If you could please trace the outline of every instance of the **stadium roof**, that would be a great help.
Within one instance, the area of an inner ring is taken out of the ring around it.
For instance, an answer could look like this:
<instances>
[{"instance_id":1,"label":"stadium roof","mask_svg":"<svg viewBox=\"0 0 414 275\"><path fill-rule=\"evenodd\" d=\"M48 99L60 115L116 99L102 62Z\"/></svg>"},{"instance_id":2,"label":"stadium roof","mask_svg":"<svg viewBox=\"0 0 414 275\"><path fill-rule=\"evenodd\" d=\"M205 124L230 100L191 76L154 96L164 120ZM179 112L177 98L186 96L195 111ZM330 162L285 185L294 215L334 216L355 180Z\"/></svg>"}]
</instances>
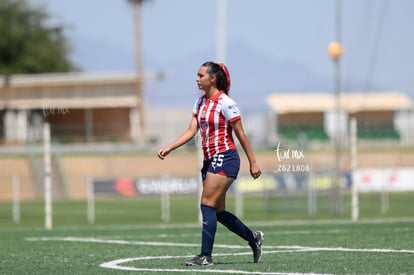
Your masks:
<instances>
[{"instance_id":1,"label":"stadium roof","mask_svg":"<svg viewBox=\"0 0 414 275\"><path fill-rule=\"evenodd\" d=\"M391 111L412 109L414 105L411 99L403 93L397 92L354 92L350 93L345 93L341 95L341 107L350 113L365 111Z\"/></svg>"},{"instance_id":2,"label":"stadium roof","mask_svg":"<svg viewBox=\"0 0 414 275\"><path fill-rule=\"evenodd\" d=\"M349 113L354 113L364 111L385 111L408 110L414 107L413 101L409 97L402 93L398 92L347 92L340 95L341 108ZM279 114L292 113L324 112L336 109L336 98L332 94L326 93L280 93L269 95L266 99L267 105L275 112Z\"/></svg>"},{"instance_id":3,"label":"stadium roof","mask_svg":"<svg viewBox=\"0 0 414 275\"><path fill-rule=\"evenodd\" d=\"M334 109L335 107L334 97L327 93L283 93L279 94L273 94L268 96L266 100L267 104L274 111L279 114L289 113L316 112L323 112Z\"/></svg>"},{"instance_id":4,"label":"stadium roof","mask_svg":"<svg viewBox=\"0 0 414 275\"><path fill-rule=\"evenodd\" d=\"M3 86L0 82L0 109L39 109L52 108L56 109L61 108L94 108L117 107L135 107L137 102L136 87L136 82L137 78L135 73L58 73L54 74L16 75L7 79L3 77ZM165 76L161 73L145 73L143 77L146 80L156 80Z\"/></svg>"},{"instance_id":5,"label":"stadium roof","mask_svg":"<svg viewBox=\"0 0 414 275\"><path fill-rule=\"evenodd\" d=\"M132 84L136 82L136 74L132 72L104 73L93 73L72 72L68 73L47 73L41 74L19 75L13 75L7 78L3 75L3 86L0 86L0 90L6 86L9 88L22 88L27 87L31 88L56 86L60 87L64 86L83 85L92 85L119 84L117 83L126 84L130 83ZM146 72L143 76L143 80L153 80L162 79L166 75L162 72L152 72L150 73Z\"/></svg>"},{"instance_id":6,"label":"stadium roof","mask_svg":"<svg viewBox=\"0 0 414 275\"><path fill-rule=\"evenodd\" d=\"M18 99L7 101L9 102L4 101L0 102L0 109L41 109L46 110L46 109L58 111L59 109L74 108L72 109L99 108L105 108L128 107L136 107L137 97L133 95L123 95L118 97L116 96L88 97L72 97L62 98L46 97L27 99Z\"/></svg>"}]
</instances>

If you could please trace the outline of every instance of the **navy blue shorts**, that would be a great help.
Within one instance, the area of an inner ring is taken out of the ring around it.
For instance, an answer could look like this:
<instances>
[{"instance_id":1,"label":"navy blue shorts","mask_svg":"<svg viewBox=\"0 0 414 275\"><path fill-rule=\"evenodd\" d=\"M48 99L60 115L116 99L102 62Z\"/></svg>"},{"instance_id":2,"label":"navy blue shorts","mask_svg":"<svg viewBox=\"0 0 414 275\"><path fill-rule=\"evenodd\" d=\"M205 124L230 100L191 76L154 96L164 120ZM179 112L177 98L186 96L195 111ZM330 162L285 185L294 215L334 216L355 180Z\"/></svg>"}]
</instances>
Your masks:
<instances>
[{"instance_id":1,"label":"navy blue shorts","mask_svg":"<svg viewBox=\"0 0 414 275\"><path fill-rule=\"evenodd\" d=\"M206 179L207 172L212 172L210 173L218 174L236 179L240 168L240 159L237 150L229 150L218 154L208 160L203 160L203 166L201 170L202 181Z\"/></svg>"}]
</instances>

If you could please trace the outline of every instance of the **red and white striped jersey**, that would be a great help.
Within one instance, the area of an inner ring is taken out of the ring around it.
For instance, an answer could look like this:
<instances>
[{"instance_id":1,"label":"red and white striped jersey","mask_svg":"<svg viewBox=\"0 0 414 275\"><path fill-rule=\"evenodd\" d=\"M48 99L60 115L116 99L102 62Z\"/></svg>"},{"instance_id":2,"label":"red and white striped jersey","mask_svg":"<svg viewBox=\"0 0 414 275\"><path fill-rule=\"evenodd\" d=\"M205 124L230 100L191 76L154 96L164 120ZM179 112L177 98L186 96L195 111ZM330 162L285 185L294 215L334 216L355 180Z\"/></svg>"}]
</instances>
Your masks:
<instances>
[{"instance_id":1,"label":"red and white striped jersey","mask_svg":"<svg viewBox=\"0 0 414 275\"><path fill-rule=\"evenodd\" d=\"M221 91L208 100L205 96L202 96L196 100L193 110L193 116L197 119L202 139L202 147L205 159L208 160L215 156L216 154L224 152L230 149L236 149L232 134L232 128L230 123L241 118L239 109L236 103L228 95Z\"/></svg>"}]
</instances>

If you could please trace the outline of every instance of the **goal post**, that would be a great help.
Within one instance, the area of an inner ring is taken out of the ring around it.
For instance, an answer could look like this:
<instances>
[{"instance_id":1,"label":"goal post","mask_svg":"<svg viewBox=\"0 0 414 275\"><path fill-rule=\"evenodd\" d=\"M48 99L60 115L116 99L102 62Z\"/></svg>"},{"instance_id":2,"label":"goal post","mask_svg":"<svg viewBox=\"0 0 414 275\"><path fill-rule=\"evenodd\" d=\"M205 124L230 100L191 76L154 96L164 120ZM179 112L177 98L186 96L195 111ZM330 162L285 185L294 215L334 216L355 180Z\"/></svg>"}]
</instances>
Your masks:
<instances>
[{"instance_id":1,"label":"goal post","mask_svg":"<svg viewBox=\"0 0 414 275\"><path fill-rule=\"evenodd\" d=\"M85 181L86 185L86 217L89 224L94 224L96 220L95 201L96 203L96 194L103 193L109 195L120 195L113 188L114 181L112 180L100 182L99 179L95 178L92 176L87 176ZM160 193L160 201L161 203L160 207L161 213L161 220L164 222L169 222L171 219L170 193L170 191L165 186ZM103 191L100 187L101 183L103 186ZM108 189L108 182L110 186Z\"/></svg>"},{"instance_id":2,"label":"goal post","mask_svg":"<svg viewBox=\"0 0 414 275\"><path fill-rule=\"evenodd\" d=\"M243 218L244 214L244 206L243 202L244 200L243 196L243 192L240 187L240 183L239 185L236 181L235 188L235 213L237 217Z\"/></svg>"},{"instance_id":3,"label":"goal post","mask_svg":"<svg viewBox=\"0 0 414 275\"><path fill-rule=\"evenodd\" d=\"M169 222L170 220L170 193L167 191L169 190L163 190L161 193L161 220L164 222Z\"/></svg>"},{"instance_id":4,"label":"goal post","mask_svg":"<svg viewBox=\"0 0 414 275\"><path fill-rule=\"evenodd\" d=\"M44 188L45 210L45 227L48 231L52 229L52 190L51 167L51 142L50 123L43 123L43 138L44 168Z\"/></svg>"},{"instance_id":5,"label":"goal post","mask_svg":"<svg viewBox=\"0 0 414 275\"><path fill-rule=\"evenodd\" d=\"M95 220L95 204L94 185L93 178L92 176L88 176L86 177L87 195L87 219L89 224L94 224Z\"/></svg>"},{"instance_id":6,"label":"goal post","mask_svg":"<svg viewBox=\"0 0 414 275\"><path fill-rule=\"evenodd\" d=\"M21 216L20 207L20 177L17 175L13 175L12 180L13 201L12 212L13 221L16 223L20 223Z\"/></svg>"},{"instance_id":7,"label":"goal post","mask_svg":"<svg viewBox=\"0 0 414 275\"><path fill-rule=\"evenodd\" d=\"M352 117L350 121L350 147L351 169L351 178L352 182L351 189L351 217L352 221L357 221L359 218L359 206L358 191L356 181L356 170L358 165L357 162L357 122L355 117Z\"/></svg>"}]
</instances>

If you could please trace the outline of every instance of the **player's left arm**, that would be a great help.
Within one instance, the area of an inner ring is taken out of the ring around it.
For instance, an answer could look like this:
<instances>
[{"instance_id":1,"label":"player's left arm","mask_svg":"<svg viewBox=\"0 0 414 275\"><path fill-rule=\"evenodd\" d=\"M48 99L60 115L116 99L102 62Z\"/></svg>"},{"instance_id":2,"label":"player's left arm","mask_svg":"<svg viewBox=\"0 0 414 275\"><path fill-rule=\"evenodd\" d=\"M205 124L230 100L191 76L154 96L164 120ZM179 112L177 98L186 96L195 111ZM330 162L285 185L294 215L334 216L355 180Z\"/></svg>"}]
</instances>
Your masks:
<instances>
[{"instance_id":1,"label":"player's left arm","mask_svg":"<svg viewBox=\"0 0 414 275\"><path fill-rule=\"evenodd\" d=\"M250 172L251 176L255 179L259 177L261 175L261 171L259 165L258 165L249 141L244 131L242 124L241 119L238 119L233 121L232 120L231 125L233 130L241 145L247 156L250 166Z\"/></svg>"}]
</instances>

